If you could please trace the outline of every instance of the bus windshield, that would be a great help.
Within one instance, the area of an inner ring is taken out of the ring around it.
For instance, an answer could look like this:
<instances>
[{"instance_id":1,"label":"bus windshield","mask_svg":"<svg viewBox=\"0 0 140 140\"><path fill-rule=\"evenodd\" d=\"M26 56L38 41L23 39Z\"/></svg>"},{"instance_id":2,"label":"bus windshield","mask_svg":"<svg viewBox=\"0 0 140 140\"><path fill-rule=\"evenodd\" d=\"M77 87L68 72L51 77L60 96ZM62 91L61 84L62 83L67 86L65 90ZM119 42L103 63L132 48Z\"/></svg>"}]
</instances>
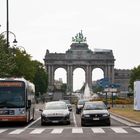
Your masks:
<instances>
[{"instance_id":1,"label":"bus windshield","mask_svg":"<svg viewBox=\"0 0 140 140\"><path fill-rule=\"evenodd\" d=\"M0 108L6 107L10 108L19 107L17 108L22 107L26 106L25 105L25 87L24 85L20 86L4 86L6 85L2 86L0 84Z\"/></svg>"}]
</instances>

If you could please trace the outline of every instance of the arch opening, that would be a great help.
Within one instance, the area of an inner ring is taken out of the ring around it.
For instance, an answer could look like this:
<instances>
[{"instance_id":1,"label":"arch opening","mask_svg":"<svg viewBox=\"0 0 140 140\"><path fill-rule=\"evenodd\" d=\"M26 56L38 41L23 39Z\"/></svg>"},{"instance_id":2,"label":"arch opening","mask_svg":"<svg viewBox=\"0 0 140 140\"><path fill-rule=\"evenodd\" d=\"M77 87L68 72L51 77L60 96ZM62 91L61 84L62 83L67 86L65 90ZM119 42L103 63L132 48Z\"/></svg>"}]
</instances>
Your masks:
<instances>
[{"instance_id":1,"label":"arch opening","mask_svg":"<svg viewBox=\"0 0 140 140\"><path fill-rule=\"evenodd\" d=\"M85 71L81 68L76 68L73 72L73 91L77 91L81 89L85 82Z\"/></svg>"},{"instance_id":2,"label":"arch opening","mask_svg":"<svg viewBox=\"0 0 140 140\"><path fill-rule=\"evenodd\" d=\"M59 89L59 87L60 89L62 85L65 84L66 84L67 80L66 79L67 75L66 77L66 70L63 68L58 68L55 70L54 77L54 86Z\"/></svg>"},{"instance_id":3,"label":"arch opening","mask_svg":"<svg viewBox=\"0 0 140 140\"><path fill-rule=\"evenodd\" d=\"M103 90L102 86L104 86L101 84L104 84L100 82L102 78L103 80L104 76L104 71L100 68L95 68L94 70L93 68L92 75L92 89L94 93L96 93L101 91Z\"/></svg>"}]
</instances>

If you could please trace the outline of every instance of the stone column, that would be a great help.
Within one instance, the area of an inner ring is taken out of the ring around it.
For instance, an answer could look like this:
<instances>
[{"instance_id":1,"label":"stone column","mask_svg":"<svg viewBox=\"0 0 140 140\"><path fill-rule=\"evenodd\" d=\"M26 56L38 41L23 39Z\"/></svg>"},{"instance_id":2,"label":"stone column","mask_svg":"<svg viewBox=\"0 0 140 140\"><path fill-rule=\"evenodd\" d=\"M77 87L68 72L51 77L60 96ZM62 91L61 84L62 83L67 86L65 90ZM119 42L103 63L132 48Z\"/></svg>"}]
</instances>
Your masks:
<instances>
[{"instance_id":1,"label":"stone column","mask_svg":"<svg viewBox=\"0 0 140 140\"><path fill-rule=\"evenodd\" d=\"M114 83L114 66L111 66L111 82Z\"/></svg>"},{"instance_id":2,"label":"stone column","mask_svg":"<svg viewBox=\"0 0 140 140\"><path fill-rule=\"evenodd\" d=\"M92 89L92 73L91 66L89 66L88 69L88 84L90 89Z\"/></svg>"},{"instance_id":3,"label":"stone column","mask_svg":"<svg viewBox=\"0 0 140 140\"><path fill-rule=\"evenodd\" d=\"M51 91L53 90L54 86L54 73L53 66L49 65L48 66L47 70L48 74L48 90Z\"/></svg>"},{"instance_id":4,"label":"stone column","mask_svg":"<svg viewBox=\"0 0 140 140\"><path fill-rule=\"evenodd\" d=\"M110 83L114 83L114 66L109 65L108 68L108 76Z\"/></svg>"},{"instance_id":5,"label":"stone column","mask_svg":"<svg viewBox=\"0 0 140 140\"><path fill-rule=\"evenodd\" d=\"M92 87L92 73L91 66L88 66L87 64L85 74L85 82L88 83L89 88L91 89Z\"/></svg>"},{"instance_id":6,"label":"stone column","mask_svg":"<svg viewBox=\"0 0 140 140\"><path fill-rule=\"evenodd\" d=\"M69 65L67 67L67 90L68 92L72 92L73 90L73 67Z\"/></svg>"},{"instance_id":7,"label":"stone column","mask_svg":"<svg viewBox=\"0 0 140 140\"><path fill-rule=\"evenodd\" d=\"M107 78L108 76L108 68L109 67L105 66L104 71L104 77Z\"/></svg>"}]
</instances>

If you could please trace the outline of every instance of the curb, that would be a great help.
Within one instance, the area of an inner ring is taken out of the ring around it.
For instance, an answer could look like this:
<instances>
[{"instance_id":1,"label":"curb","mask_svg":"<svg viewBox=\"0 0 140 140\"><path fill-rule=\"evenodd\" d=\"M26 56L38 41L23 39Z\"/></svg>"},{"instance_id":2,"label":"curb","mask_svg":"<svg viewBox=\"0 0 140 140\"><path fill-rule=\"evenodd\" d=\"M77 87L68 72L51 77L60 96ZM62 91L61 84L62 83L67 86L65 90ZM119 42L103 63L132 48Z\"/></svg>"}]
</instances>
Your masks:
<instances>
[{"instance_id":1,"label":"curb","mask_svg":"<svg viewBox=\"0 0 140 140\"><path fill-rule=\"evenodd\" d=\"M136 125L140 125L140 122L130 119L125 117L111 112L110 114L116 117L126 121L130 123L132 123Z\"/></svg>"}]
</instances>

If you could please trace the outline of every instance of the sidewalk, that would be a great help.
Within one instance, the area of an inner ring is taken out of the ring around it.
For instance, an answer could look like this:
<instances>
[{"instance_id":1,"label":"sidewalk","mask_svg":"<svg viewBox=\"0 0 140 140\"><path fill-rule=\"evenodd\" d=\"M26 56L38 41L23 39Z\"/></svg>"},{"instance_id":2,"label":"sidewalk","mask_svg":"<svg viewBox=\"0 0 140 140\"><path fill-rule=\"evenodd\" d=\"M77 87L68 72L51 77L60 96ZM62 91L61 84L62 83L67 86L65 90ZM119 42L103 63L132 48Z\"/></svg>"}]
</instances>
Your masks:
<instances>
[{"instance_id":1,"label":"sidewalk","mask_svg":"<svg viewBox=\"0 0 140 140\"><path fill-rule=\"evenodd\" d=\"M133 120L123 116L113 113L111 113L111 118L112 118L119 121L124 124L125 124L129 126L140 126L140 122Z\"/></svg>"},{"instance_id":2,"label":"sidewalk","mask_svg":"<svg viewBox=\"0 0 140 140\"><path fill-rule=\"evenodd\" d=\"M110 109L110 111L111 115L112 115L116 118L121 119L130 123L129 125L140 125L140 111L135 111L132 106L127 106L123 107L122 108L120 107L115 107Z\"/></svg>"}]
</instances>

